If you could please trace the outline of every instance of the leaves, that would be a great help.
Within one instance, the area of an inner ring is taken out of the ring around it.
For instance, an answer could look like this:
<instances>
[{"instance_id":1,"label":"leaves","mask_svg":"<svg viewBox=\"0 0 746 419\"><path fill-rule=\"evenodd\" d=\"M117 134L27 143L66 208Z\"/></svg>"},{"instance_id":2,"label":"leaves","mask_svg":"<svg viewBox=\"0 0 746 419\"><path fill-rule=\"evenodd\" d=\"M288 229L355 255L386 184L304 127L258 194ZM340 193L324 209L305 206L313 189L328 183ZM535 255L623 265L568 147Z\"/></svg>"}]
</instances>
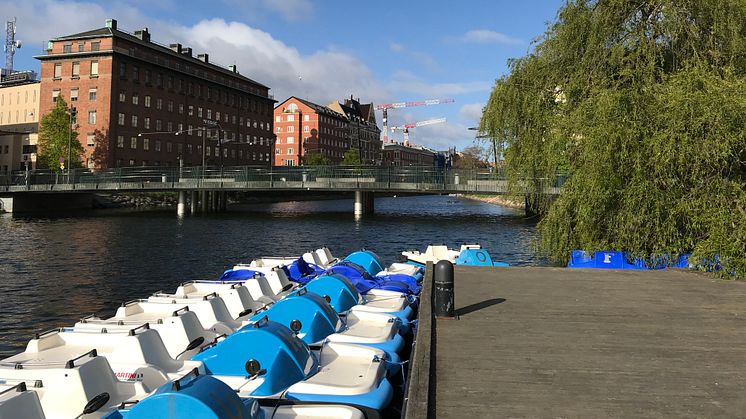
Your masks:
<instances>
[{"instance_id":1,"label":"leaves","mask_svg":"<svg viewBox=\"0 0 746 419\"><path fill-rule=\"evenodd\" d=\"M491 137L507 143L506 160L507 172L517 192L527 184L522 179L554 178L558 172L570 172L560 197L553 203L540 195L546 213L540 225L540 246L555 261L565 263L572 248L622 250L648 257L669 253L693 252L696 259L711 260L718 254L727 271L746 278L746 154L746 133L742 124L746 103L746 0L681 1L665 0L568 1L530 54L510 62L510 73L496 81L480 125ZM534 194L543 186L540 182L533 182Z\"/></svg>"},{"instance_id":2,"label":"leaves","mask_svg":"<svg viewBox=\"0 0 746 419\"><path fill-rule=\"evenodd\" d=\"M67 104L60 95L51 111L42 117L39 129L39 140L38 145L39 149L38 160L42 168L59 169L59 158L65 158L65 167L81 167L81 157L84 151L83 147L78 140L77 123L71 130L71 116Z\"/></svg>"}]
</instances>

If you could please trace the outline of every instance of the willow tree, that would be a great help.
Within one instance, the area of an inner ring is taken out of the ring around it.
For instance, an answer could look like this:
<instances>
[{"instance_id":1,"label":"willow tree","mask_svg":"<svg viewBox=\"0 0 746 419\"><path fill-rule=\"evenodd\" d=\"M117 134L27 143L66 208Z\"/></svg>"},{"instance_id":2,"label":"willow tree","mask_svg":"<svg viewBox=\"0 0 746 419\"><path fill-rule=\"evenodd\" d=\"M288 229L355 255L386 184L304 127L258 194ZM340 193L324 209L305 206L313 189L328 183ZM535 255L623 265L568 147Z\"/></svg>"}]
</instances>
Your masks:
<instances>
[{"instance_id":1,"label":"willow tree","mask_svg":"<svg viewBox=\"0 0 746 419\"><path fill-rule=\"evenodd\" d=\"M716 254L729 272L746 278L746 23L746 0L569 0L528 55L509 62L509 74L497 80L481 121L481 129L508 146L505 155L508 173L516 189L528 187L538 198L544 213L540 226L540 246L555 261L566 262L571 249L619 249L644 257L692 252L696 262L712 261ZM540 194L544 187L563 171L568 175L560 196L555 199Z\"/></svg>"}]
</instances>

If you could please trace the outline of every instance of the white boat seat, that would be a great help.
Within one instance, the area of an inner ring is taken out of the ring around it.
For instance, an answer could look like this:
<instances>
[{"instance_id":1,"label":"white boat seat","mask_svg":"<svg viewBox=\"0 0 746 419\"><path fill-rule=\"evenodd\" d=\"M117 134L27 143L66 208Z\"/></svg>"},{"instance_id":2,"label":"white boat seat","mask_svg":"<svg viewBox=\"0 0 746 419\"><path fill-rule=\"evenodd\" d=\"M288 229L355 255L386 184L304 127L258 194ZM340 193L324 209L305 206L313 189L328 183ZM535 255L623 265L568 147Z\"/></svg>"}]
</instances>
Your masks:
<instances>
[{"instance_id":1,"label":"white boat seat","mask_svg":"<svg viewBox=\"0 0 746 419\"><path fill-rule=\"evenodd\" d=\"M218 334L224 334L228 335L240 328L245 324L242 318L234 319L231 315L222 299L214 293L197 298L185 298L177 296L173 294L157 293L147 299L148 302L167 305L175 309L188 305L190 311L195 313L205 328Z\"/></svg>"},{"instance_id":2,"label":"white boat seat","mask_svg":"<svg viewBox=\"0 0 746 419\"><path fill-rule=\"evenodd\" d=\"M399 292L386 290L372 289L360 297L364 299L364 304L360 304L352 307L350 311L355 312L366 312L391 313L401 311L407 307L409 303L406 297Z\"/></svg>"},{"instance_id":3,"label":"white boat seat","mask_svg":"<svg viewBox=\"0 0 746 419\"><path fill-rule=\"evenodd\" d=\"M28 389L25 381L13 380L7 381L0 377L0 419L11 419L15 418L36 419L46 419L36 392Z\"/></svg>"},{"instance_id":4,"label":"white boat seat","mask_svg":"<svg viewBox=\"0 0 746 419\"><path fill-rule=\"evenodd\" d=\"M213 342L219 334L212 331L205 330L197 315L189 310L188 306L184 305L176 308L162 304L152 303L142 300L138 300L122 304L112 318L104 319L93 316L85 317L75 324L75 328L85 328L93 330L128 330L141 324L148 323L150 328L158 332L170 356L175 359L189 359L193 355L199 352L201 348ZM199 337L204 338L204 343L191 351L184 352L185 348Z\"/></svg>"},{"instance_id":5,"label":"white boat seat","mask_svg":"<svg viewBox=\"0 0 746 419\"><path fill-rule=\"evenodd\" d=\"M348 313L345 317L346 323L346 328L340 332L332 334L327 337L327 341L334 342L361 343L363 344L387 342L395 336L398 332L398 326L394 321L395 317L387 314L360 311Z\"/></svg>"},{"instance_id":6,"label":"white boat seat","mask_svg":"<svg viewBox=\"0 0 746 419\"><path fill-rule=\"evenodd\" d=\"M403 274L413 276L419 272L420 268L416 266L408 264L402 263L393 263L386 269L375 276L379 276L393 274Z\"/></svg>"},{"instance_id":7,"label":"white boat seat","mask_svg":"<svg viewBox=\"0 0 746 419\"><path fill-rule=\"evenodd\" d=\"M255 301L251 296L248 289L242 283L218 283L206 281L196 281L183 284L179 286L173 295L183 298L201 298L209 295L215 293L223 300L232 318L234 319L245 316L264 307L265 304Z\"/></svg>"},{"instance_id":8,"label":"white boat seat","mask_svg":"<svg viewBox=\"0 0 746 419\"><path fill-rule=\"evenodd\" d=\"M149 392L140 381L121 381L116 378L106 358L85 353L61 362L49 362L45 360L28 359L23 361L20 368L13 363L7 363L6 360L0 361L0 376L4 380L26 381L27 388L37 393L37 394L46 419L69 419L77 417L91 399L104 392L110 393L110 400L93 415L86 417L99 417L105 413L112 410L124 402L134 401L145 397Z\"/></svg>"}]
</instances>

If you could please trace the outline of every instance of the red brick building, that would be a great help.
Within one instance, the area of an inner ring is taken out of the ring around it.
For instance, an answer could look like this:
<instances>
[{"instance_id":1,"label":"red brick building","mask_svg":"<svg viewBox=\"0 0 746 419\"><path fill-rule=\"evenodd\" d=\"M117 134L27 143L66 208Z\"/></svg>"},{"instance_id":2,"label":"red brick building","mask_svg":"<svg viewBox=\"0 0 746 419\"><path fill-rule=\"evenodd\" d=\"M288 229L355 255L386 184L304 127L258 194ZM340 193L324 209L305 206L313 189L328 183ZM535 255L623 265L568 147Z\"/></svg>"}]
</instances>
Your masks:
<instances>
[{"instance_id":1,"label":"red brick building","mask_svg":"<svg viewBox=\"0 0 746 419\"><path fill-rule=\"evenodd\" d=\"M346 116L327 107L316 104L293 96L278 105L274 110L274 123L276 139L275 150L275 165L294 166L304 165L306 156L310 154L319 154L327 159L333 164L341 164L345 153L350 147L350 141L347 135L348 129L348 121Z\"/></svg>"},{"instance_id":2,"label":"red brick building","mask_svg":"<svg viewBox=\"0 0 746 419\"><path fill-rule=\"evenodd\" d=\"M208 54L193 55L191 48L176 44L166 47L152 41L147 28L131 34L117 29L117 21L112 19L102 28L49 40L46 54L37 57L41 62L40 116L49 112L58 96L63 96L68 104L76 107L79 138L85 150L84 160L89 167L106 167L153 165L176 166L181 159L186 166L201 165L204 156L207 164L270 166L273 146L272 111L275 102L267 87L240 74L235 66L224 68L210 62ZM219 124L220 130L206 128L206 120ZM216 141L219 133L223 147Z\"/></svg>"}]
</instances>

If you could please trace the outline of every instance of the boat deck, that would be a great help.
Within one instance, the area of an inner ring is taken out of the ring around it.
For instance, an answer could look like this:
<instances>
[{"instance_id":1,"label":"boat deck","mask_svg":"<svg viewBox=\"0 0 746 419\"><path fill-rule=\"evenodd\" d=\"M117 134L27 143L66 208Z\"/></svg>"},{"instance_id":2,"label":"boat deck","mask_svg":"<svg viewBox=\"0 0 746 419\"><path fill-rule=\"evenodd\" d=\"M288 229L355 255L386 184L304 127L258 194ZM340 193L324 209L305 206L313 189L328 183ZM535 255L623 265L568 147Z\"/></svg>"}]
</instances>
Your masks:
<instances>
[{"instance_id":1,"label":"boat deck","mask_svg":"<svg viewBox=\"0 0 746 419\"><path fill-rule=\"evenodd\" d=\"M457 267L455 278L457 320L435 320L433 324L434 346L429 405L430 414L439 417L536 417L559 418L599 417L744 417L746 409L746 283L720 280L701 274L682 271L618 271L551 268L495 268Z\"/></svg>"}]
</instances>

